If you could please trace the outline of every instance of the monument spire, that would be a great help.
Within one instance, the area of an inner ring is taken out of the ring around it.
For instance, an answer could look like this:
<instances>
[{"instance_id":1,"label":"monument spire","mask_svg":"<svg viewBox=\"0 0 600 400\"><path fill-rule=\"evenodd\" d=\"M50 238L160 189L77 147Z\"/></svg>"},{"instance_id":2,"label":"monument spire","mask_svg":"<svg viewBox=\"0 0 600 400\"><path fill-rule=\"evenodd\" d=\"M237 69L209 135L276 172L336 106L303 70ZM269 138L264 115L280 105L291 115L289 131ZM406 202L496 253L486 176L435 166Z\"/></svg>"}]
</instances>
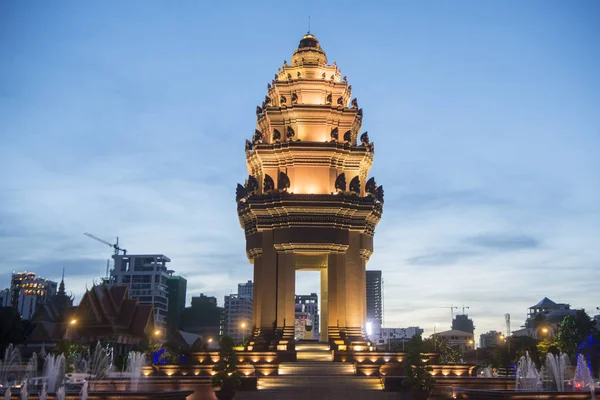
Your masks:
<instances>
[{"instance_id":1,"label":"monument spire","mask_svg":"<svg viewBox=\"0 0 600 400\"><path fill-rule=\"evenodd\" d=\"M64 275L64 268L63 266L62 272L62 276L61 281L59 285L59 287L58 294L63 296L67 294L65 292Z\"/></svg>"},{"instance_id":2,"label":"monument spire","mask_svg":"<svg viewBox=\"0 0 600 400\"><path fill-rule=\"evenodd\" d=\"M356 98L351 99L352 87L335 62L331 66L317 38L310 30L301 39L289 63L284 62L269 85L263 102L256 109L257 122L251 140L246 140L246 159L249 175L244 185L238 184L236 194L240 224L245 231L247 256L254 267L253 327L263 334L274 329L292 335L286 339L293 346L295 287L296 270L313 270L321 272L321 341L342 336L354 338L354 346L363 338L366 319L366 264L373 250L374 230L382 215L384 189L368 177L374 154L374 146L366 132L360 133L364 114Z\"/></svg>"}]
</instances>

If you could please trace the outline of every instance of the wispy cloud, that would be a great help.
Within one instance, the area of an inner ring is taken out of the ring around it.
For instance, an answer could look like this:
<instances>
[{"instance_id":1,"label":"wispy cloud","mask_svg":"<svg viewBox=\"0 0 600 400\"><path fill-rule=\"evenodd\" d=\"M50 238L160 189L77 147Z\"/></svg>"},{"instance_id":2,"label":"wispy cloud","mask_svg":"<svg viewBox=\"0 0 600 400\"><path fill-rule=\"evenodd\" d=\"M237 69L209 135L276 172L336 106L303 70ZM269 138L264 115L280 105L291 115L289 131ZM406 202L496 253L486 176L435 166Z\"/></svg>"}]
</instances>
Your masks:
<instances>
[{"instance_id":1,"label":"wispy cloud","mask_svg":"<svg viewBox=\"0 0 600 400\"><path fill-rule=\"evenodd\" d=\"M425 254L410 258L406 260L406 263L417 266L448 266L453 265L465 259L479 254L473 251L457 250L455 251L448 251L434 252L429 254Z\"/></svg>"},{"instance_id":2,"label":"wispy cloud","mask_svg":"<svg viewBox=\"0 0 600 400\"><path fill-rule=\"evenodd\" d=\"M467 244L471 244L475 246L491 250L501 251L505 251L529 249L534 249L540 247L541 243L539 239L527 235L495 234L484 234L477 236L464 239Z\"/></svg>"}]
</instances>

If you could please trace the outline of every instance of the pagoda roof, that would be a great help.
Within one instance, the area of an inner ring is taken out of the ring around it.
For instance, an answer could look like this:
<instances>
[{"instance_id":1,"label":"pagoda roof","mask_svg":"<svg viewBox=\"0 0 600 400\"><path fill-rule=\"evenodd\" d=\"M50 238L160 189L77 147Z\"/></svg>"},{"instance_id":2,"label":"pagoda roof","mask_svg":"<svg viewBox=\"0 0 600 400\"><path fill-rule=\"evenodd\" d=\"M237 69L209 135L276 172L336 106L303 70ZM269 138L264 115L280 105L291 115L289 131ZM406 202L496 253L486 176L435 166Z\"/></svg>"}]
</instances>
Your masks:
<instances>
[{"instance_id":1,"label":"pagoda roof","mask_svg":"<svg viewBox=\"0 0 600 400\"><path fill-rule=\"evenodd\" d=\"M545 296L542 300L535 305L529 308L542 308L556 306L557 304L548 298L546 297Z\"/></svg>"},{"instance_id":2,"label":"pagoda roof","mask_svg":"<svg viewBox=\"0 0 600 400\"><path fill-rule=\"evenodd\" d=\"M128 288L124 286L117 286L97 285L85 293L77 310L76 318L78 322L76 328L75 336L81 337L96 336L110 336L117 334L142 338L147 336L148 330L154 326L153 305L140 304L137 298L133 299L129 298Z\"/></svg>"}]
</instances>

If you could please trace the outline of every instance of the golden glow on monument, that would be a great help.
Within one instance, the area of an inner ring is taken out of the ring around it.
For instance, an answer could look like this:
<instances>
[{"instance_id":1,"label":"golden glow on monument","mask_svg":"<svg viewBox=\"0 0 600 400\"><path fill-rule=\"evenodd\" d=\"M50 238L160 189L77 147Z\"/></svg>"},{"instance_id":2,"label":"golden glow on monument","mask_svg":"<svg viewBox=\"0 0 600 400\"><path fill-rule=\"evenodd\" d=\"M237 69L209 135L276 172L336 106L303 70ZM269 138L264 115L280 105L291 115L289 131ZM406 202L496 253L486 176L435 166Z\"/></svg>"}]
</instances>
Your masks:
<instances>
[{"instance_id":1,"label":"golden glow on monument","mask_svg":"<svg viewBox=\"0 0 600 400\"><path fill-rule=\"evenodd\" d=\"M343 332L357 338L364 337L366 310L365 268L372 251L374 230L381 217L383 205L383 190L369 175L374 155L374 146L366 132L361 133L363 113L356 98L352 98L352 87L335 62L329 66L326 54L315 36L307 33L301 40L290 61L284 61L269 84L264 99L256 108L257 124L245 145L248 176L243 185L238 183L236 194L240 223L245 232L247 256L254 267L253 321L247 332L256 335L266 335L274 329L284 333L279 343L270 344L283 351L293 339L295 275L298 269L319 269L321 276L321 339L326 341L329 337L342 341L337 345L340 350L351 347L356 350L371 348L367 339L347 343L340 339ZM254 341L256 350L261 351L259 341ZM284 335L291 330L292 338Z\"/></svg>"}]
</instances>

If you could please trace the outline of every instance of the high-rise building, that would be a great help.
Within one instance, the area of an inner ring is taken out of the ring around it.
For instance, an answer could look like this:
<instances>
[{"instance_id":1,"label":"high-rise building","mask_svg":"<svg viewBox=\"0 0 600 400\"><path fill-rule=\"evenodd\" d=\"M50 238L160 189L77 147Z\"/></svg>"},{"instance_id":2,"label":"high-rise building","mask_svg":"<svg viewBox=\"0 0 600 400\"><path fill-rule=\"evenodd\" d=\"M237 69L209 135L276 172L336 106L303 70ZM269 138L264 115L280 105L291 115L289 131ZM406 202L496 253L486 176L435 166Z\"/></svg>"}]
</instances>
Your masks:
<instances>
[{"instance_id":1,"label":"high-rise building","mask_svg":"<svg viewBox=\"0 0 600 400\"><path fill-rule=\"evenodd\" d=\"M253 298L253 290L254 286L253 281L249 280L245 283L239 283L238 286L238 294L239 296L243 296L251 298Z\"/></svg>"},{"instance_id":2,"label":"high-rise building","mask_svg":"<svg viewBox=\"0 0 600 400\"><path fill-rule=\"evenodd\" d=\"M10 306L16 309L24 320L28 320L32 318L36 310L37 305L45 302L47 298L57 293L57 283L53 281L38 277L32 272L13 272L11 279L10 296Z\"/></svg>"},{"instance_id":3,"label":"high-rise building","mask_svg":"<svg viewBox=\"0 0 600 400\"><path fill-rule=\"evenodd\" d=\"M367 312L367 323L377 323L382 324L383 315L382 304L382 271L368 270L366 273L366 290Z\"/></svg>"},{"instance_id":4,"label":"high-rise building","mask_svg":"<svg viewBox=\"0 0 600 400\"><path fill-rule=\"evenodd\" d=\"M187 280L180 276L171 276L167 279L168 299L167 322L167 337L169 337L179 328L181 315L185 307L187 284Z\"/></svg>"},{"instance_id":5,"label":"high-rise building","mask_svg":"<svg viewBox=\"0 0 600 400\"><path fill-rule=\"evenodd\" d=\"M223 322L223 334L232 337L237 344L249 339L252 333L253 290L253 284L251 280L246 283L238 285L238 293L229 295L224 297Z\"/></svg>"},{"instance_id":6,"label":"high-rise building","mask_svg":"<svg viewBox=\"0 0 600 400\"><path fill-rule=\"evenodd\" d=\"M480 335L480 348L487 348L500 345L503 343L503 333L493 330L488 332L487 332Z\"/></svg>"},{"instance_id":7,"label":"high-rise building","mask_svg":"<svg viewBox=\"0 0 600 400\"><path fill-rule=\"evenodd\" d=\"M452 324L452 329L473 334L475 327L473 321L469 318L467 314L459 314L454 317Z\"/></svg>"},{"instance_id":8,"label":"high-rise building","mask_svg":"<svg viewBox=\"0 0 600 400\"><path fill-rule=\"evenodd\" d=\"M182 331L202 335L206 340L213 339L215 343L218 343L218 338L220 334L221 317L223 312L223 308L218 307L216 298L212 296L206 296L200 293L200 296L194 296L191 300L191 307L186 307L182 312L179 327Z\"/></svg>"},{"instance_id":9,"label":"high-rise building","mask_svg":"<svg viewBox=\"0 0 600 400\"><path fill-rule=\"evenodd\" d=\"M168 280L172 275L174 271L167 269L166 264L172 260L166 256L161 254L147 255L123 255L120 254L112 256L114 260L114 268L110 272L109 286L127 286L132 299L137 298L141 304L149 304L154 306L154 314L155 326L164 331L167 325L167 316L169 304L168 299Z\"/></svg>"},{"instance_id":10,"label":"high-rise building","mask_svg":"<svg viewBox=\"0 0 600 400\"><path fill-rule=\"evenodd\" d=\"M319 317L319 301L317 293L312 293L309 295L295 295L296 311L296 315L295 319L300 319L307 320L308 325L311 327L311 339L320 339L319 330L320 324ZM297 327L298 323L295 323L295 327Z\"/></svg>"}]
</instances>

